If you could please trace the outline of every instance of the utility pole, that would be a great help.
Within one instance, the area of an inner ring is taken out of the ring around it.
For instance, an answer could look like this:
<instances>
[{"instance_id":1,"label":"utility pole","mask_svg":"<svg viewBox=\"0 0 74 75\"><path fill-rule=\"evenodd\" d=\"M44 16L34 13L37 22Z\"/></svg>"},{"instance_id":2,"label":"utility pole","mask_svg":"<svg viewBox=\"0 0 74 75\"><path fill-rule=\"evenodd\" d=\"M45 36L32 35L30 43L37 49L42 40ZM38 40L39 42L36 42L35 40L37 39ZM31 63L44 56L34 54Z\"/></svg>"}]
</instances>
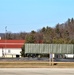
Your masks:
<instances>
[{"instance_id":1,"label":"utility pole","mask_svg":"<svg viewBox=\"0 0 74 75\"><path fill-rule=\"evenodd\" d=\"M5 51L4 56L6 56L6 49L7 37L7 25L5 28Z\"/></svg>"}]
</instances>

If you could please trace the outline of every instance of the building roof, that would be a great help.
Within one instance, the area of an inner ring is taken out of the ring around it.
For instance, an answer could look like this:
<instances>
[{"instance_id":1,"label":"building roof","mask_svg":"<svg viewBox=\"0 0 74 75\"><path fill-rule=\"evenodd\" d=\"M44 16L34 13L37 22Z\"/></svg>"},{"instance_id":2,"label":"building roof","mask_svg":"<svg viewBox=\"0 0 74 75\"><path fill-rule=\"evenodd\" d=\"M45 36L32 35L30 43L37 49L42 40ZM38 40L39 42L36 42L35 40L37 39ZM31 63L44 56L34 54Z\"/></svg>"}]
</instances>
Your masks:
<instances>
[{"instance_id":1,"label":"building roof","mask_svg":"<svg viewBox=\"0 0 74 75\"><path fill-rule=\"evenodd\" d=\"M23 44L24 46L25 41L26 40L0 40L0 48L22 48Z\"/></svg>"}]
</instances>

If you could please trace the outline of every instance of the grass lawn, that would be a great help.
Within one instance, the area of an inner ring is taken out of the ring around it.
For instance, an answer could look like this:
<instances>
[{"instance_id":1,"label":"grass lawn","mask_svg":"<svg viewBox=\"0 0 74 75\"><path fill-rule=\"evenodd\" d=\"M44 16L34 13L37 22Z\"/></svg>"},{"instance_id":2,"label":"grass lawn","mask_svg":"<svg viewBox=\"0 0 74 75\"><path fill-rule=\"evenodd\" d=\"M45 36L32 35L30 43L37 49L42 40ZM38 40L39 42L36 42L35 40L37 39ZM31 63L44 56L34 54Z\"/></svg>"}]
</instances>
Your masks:
<instances>
[{"instance_id":1,"label":"grass lawn","mask_svg":"<svg viewBox=\"0 0 74 75\"><path fill-rule=\"evenodd\" d=\"M0 68L74 68L74 62L57 62L53 63L47 62L32 62L34 61L30 62L31 61L27 62L28 61L24 62L20 61L21 62L14 61L16 62L0 62Z\"/></svg>"}]
</instances>

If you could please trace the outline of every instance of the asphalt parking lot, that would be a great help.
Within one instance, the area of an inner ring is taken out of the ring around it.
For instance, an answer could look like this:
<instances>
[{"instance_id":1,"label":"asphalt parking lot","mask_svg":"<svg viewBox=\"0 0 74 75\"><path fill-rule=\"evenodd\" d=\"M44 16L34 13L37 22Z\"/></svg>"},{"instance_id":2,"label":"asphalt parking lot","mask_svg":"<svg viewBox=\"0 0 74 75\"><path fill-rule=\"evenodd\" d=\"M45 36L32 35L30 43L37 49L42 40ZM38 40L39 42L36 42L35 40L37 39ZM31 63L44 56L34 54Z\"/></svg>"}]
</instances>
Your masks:
<instances>
[{"instance_id":1,"label":"asphalt parking lot","mask_svg":"<svg viewBox=\"0 0 74 75\"><path fill-rule=\"evenodd\" d=\"M65 68L67 69L63 68L62 69L60 68L7 68L9 69L5 68L0 68L0 75L74 75L74 69L72 68L68 69L70 68Z\"/></svg>"},{"instance_id":2,"label":"asphalt parking lot","mask_svg":"<svg viewBox=\"0 0 74 75\"><path fill-rule=\"evenodd\" d=\"M34 58L30 57L27 57L23 58L0 58L0 61L50 61L50 59L48 58ZM52 60L55 62L74 62L74 58L65 58L67 59L63 58L65 59L62 58L62 59L57 58Z\"/></svg>"}]
</instances>

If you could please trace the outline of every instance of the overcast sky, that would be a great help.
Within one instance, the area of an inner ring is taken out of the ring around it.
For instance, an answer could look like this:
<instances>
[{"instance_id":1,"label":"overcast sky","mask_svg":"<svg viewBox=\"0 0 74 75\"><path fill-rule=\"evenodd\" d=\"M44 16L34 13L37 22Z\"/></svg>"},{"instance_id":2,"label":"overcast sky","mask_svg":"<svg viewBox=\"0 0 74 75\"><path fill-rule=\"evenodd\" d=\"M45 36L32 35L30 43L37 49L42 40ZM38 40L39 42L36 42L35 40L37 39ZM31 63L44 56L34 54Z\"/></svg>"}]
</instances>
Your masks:
<instances>
[{"instance_id":1,"label":"overcast sky","mask_svg":"<svg viewBox=\"0 0 74 75\"><path fill-rule=\"evenodd\" d=\"M37 31L37 30L42 28L43 27L49 26L52 27L56 27L54 26L58 23L62 23L65 22L68 18L72 18L73 17L74 19L74 0L0 0L0 33L5 32L5 26L7 26L7 31L16 32L21 32L26 31L24 32L29 32L33 30Z\"/></svg>"}]
</instances>

